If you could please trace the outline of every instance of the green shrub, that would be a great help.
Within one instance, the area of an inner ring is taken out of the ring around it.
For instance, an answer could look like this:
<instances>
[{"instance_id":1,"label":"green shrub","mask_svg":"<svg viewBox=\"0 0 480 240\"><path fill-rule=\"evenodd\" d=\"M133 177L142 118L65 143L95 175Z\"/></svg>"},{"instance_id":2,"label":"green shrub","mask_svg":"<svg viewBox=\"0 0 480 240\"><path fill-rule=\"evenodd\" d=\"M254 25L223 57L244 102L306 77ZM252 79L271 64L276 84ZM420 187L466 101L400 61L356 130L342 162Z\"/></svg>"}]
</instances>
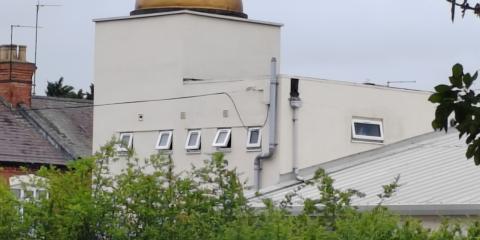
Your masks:
<instances>
[{"instance_id":1,"label":"green shrub","mask_svg":"<svg viewBox=\"0 0 480 240\"><path fill-rule=\"evenodd\" d=\"M265 199L265 210L251 209L243 193L244 185L239 179L235 169L230 169L222 154L215 154L201 167L177 174L170 157L155 155L144 161L134 158L132 153L119 160L112 143L102 148L94 157L73 162L64 170L43 167L37 174L45 180L34 183L48 190L48 197L20 201L16 199L6 186L0 184L0 239L53 239L57 240L93 239L104 240L139 239L192 240L196 239L229 240L364 240L381 240L388 239L401 240L478 239L480 235L480 225L477 221L464 231L457 225L446 223L436 231L425 229L418 220L408 219L403 221L380 205L370 211L360 212L351 206L351 198L364 196L360 192L353 190L341 190L334 188L334 180L322 170L317 171L314 179L307 183L316 186L321 193L316 200L305 199L305 211L296 215L290 213L291 201L295 193L289 194L281 204ZM125 161L127 167L119 174L111 174L107 166L111 161ZM387 193L379 195L380 198L390 197L398 185L398 177L394 183L383 187Z\"/></svg>"}]
</instances>

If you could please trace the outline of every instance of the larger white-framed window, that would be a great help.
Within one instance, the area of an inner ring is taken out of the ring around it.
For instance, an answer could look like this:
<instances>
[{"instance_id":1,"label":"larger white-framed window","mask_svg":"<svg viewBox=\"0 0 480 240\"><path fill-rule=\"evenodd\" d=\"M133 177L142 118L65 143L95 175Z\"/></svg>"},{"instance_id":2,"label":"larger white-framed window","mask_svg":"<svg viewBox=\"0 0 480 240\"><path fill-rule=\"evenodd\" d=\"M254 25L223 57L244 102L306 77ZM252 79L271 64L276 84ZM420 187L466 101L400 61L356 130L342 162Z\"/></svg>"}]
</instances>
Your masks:
<instances>
[{"instance_id":1,"label":"larger white-framed window","mask_svg":"<svg viewBox=\"0 0 480 240\"><path fill-rule=\"evenodd\" d=\"M169 130L167 131L160 131L155 148L158 150L172 150L172 143L173 135L173 131Z\"/></svg>"},{"instance_id":2,"label":"larger white-framed window","mask_svg":"<svg viewBox=\"0 0 480 240\"><path fill-rule=\"evenodd\" d=\"M201 148L201 130L189 130L188 133L186 142L185 147L186 150L193 150L193 151L202 149Z\"/></svg>"},{"instance_id":3,"label":"larger white-framed window","mask_svg":"<svg viewBox=\"0 0 480 240\"><path fill-rule=\"evenodd\" d=\"M14 176L9 178L10 190L15 197L19 200L27 201L43 199L44 198L48 198L48 193L45 188L47 183L47 179L33 175L32 173L28 175L24 175Z\"/></svg>"},{"instance_id":4,"label":"larger white-framed window","mask_svg":"<svg viewBox=\"0 0 480 240\"><path fill-rule=\"evenodd\" d=\"M126 152L133 147L133 133L121 133L119 138L119 142L117 145L117 151L120 152Z\"/></svg>"},{"instance_id":5,"label":"larger white-framed window","mask_svg":"<svg viewBox=\"0 0 480 240\"><path fill-rule=\"evenodd\" d=\"M252 127L248 129L247 142L247 148L251 149L254 148L259 148L261 147L262 137L261 132L261 128L257 127Z\"/></svg>"},{"instance_id":6,"label":"larger white-framed window","mask_svg":"<svg viewBox=\"0 0 480 240\"><path fill-rule=\"evenodd\" d=\"M364 119L360 118L354 118L352 121L352 136L353 140L358 140L362 141L363 140L368 141L383 142L384 140L383 128L383 124L381 120Z\"/></svg>"},{"instance_id":7,"label":"larger white-framed window","mask_svg":"<svg viewBox=\"0 0 480 240\"><path fill-rule=\"evenodd\" d=\"M222 148L227 148L231 147L231 134L232 130L230 129L218 129L212 145L212 146Z\"/></svg>"}]
</instances>

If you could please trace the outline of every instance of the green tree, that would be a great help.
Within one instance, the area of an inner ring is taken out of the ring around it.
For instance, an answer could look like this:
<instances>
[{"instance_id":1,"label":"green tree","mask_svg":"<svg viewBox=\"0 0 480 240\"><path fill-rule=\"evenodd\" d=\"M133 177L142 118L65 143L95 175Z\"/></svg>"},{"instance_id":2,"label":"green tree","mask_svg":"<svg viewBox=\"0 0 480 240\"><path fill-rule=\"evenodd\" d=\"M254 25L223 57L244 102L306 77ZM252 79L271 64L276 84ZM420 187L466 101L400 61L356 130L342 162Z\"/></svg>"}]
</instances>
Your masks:
<instances>
[{"instance_id":1,"label":"green tree","mask_svg":"<svg viewBox=\"0 0 480 240\"><path fill-rule=\"evenodd\" d=\"M54 97L73 98L77 98L78 94L74 92L74 87L73 87L69 85L64 85L64 79L65 78L61 77L58 81L54 82L48 82L47 86L46 95L49 96Z\"/></svg>"},{"instance_id":2,"label":"green tree","mask_svg":"<svg viewBox=\"0 0 480 240\"><path fill-rule=\"evenodd\" d=\"M79 89L79 90L75 92L75 90L73 86L68 85L64 85L64 79L62 76L58 81L54 82L48 82L46 93L47 96L64 98L68 98L83 99L93 100L94 94L94 86L92 83L90 86L90 92L85 93L84 94L83 89Z\"/></svg>"},{"instance_id":3,"label":"green tree","mask_svg":"<svg viewBox=\"0 0 480 240\"><path fill-rule=\"evenodd\" d=\"M457 224L445 223L439 230L433 231L424 228L419 221L408 219L403 221L385 208L378 206L371 211L359 212L351 204L351 197L362 196L356 191L335 189L333 179L323 170L317 171L315 178L307 183L317 187L319 194L315 200L305 200L306 208L302 213L292 214L292 194L281 203L275 203L265 198L265 209L255 209L251 207L243 193L244 185L239 179L236 170L229 167L222 153L215 154L200 167L193 167L188 171L176 173L172 160L166 155L154 155L147 159L137 159L131 151L125 156L118 156L115 145L113 140L92 157L69 163L67 169L43 168L37 173L41 178L35 179L34 185L48 190L48 197L24 200L16 199L5 185L0 185L0 239L18 239L25 240L42 239L69 240L73 239L112 240L144 240L148 239L171 240L311 240L390 239L394 240L479 239L480 223L473 223L467 228L459 228ZM398 177L393 184L384 186L384 193L378 195L381 199L392 195L397 185ZM113 162L126 165L120 173L113 174L108 167Z\"/></svg>"},{"instance_id":4,"label":"green tree","mask_svg":"<svg viewBox=\"0 0 480 240\"><path fill-rule=\"evenodd\" d=\"M90 92L87 92L86 95L86 99L90 100L94 100L94 84L92 84L94 83L90 84L89 89L90 87Z\"/></svg>"},{"instance_id":5,"label":"green tree","mask_svg":"<svg viewBox=\"0 0 480 240\"><path fill-rule=\"evenodd\" d=\"M460 139L465 136L465 140L468 145L466 156L469 159L474 158L475 165L480 165L480 140L478 136L480 132L480 95L476 94L472 87L478 76L478 71L474 73L465 73L462 64L455 64L452 69L452 74L449 85L442 84L435 87L435 92L430 96L429 100L433 103L438 104L436 108L435 117L432 123L432 127L436 130L443 130L448 131L449 126L458 129Z\"/></svg>"}]
</instances>

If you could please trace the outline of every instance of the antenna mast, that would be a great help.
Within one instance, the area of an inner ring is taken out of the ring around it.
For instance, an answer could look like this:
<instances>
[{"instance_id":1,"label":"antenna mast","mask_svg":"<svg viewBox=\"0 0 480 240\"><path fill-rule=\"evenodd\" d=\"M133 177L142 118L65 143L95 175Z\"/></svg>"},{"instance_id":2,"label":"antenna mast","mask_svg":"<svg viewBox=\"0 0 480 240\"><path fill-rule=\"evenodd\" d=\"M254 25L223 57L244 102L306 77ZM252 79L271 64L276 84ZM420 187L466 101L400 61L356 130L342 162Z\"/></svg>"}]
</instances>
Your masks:
<instances>
[{"instance_id":1,"label":"antenna mast","mask_svg":"<svg viewBox=\"0 0 480 240\"><path fill-rule=\"evenodd\" d=\"M416 83L416 81L387 81L387 87L390 87L390 84L395 83Z\"/></svg>"},{"instance_id":2,"label":"antenna mast","mask_svg":"<svg viewBox=\"0 0 480 240\"><path fill-rule=\"evenodd\" d=\"M35 44L34 63L36 68L37 66L37 61L38 41L38 31L39 25L38 27L39 21L39 11L41 7L58 7L62 5L52 5L40 4L40 0L37 0L36 9L36 15L35 34ZM35 95L36 93L36 83L37 71L35 71L32 87L32 95Z\"/></svg>"}]
</instances>

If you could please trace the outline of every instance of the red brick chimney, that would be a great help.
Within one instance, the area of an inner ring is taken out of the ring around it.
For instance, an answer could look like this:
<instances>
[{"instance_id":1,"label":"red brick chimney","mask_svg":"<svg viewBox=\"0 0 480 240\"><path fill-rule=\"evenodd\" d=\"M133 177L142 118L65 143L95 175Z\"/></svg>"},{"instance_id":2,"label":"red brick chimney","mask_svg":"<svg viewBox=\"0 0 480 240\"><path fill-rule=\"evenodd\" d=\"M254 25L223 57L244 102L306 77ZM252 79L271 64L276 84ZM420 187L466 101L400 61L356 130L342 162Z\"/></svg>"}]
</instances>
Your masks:
<instances>
[{"instance_id":1,"label":"red brick chimney","mask_svg":"<svg viewBox=\"0 0 480 240\"><path fill-rule=\"evenodd\" d=\"M14 107L15 107L22 103L30 107L31 105L32 77L36 69L35 64L26 61L26 46L8 45L0 45L0 96Z\"/></svg>"}]
</instances>

